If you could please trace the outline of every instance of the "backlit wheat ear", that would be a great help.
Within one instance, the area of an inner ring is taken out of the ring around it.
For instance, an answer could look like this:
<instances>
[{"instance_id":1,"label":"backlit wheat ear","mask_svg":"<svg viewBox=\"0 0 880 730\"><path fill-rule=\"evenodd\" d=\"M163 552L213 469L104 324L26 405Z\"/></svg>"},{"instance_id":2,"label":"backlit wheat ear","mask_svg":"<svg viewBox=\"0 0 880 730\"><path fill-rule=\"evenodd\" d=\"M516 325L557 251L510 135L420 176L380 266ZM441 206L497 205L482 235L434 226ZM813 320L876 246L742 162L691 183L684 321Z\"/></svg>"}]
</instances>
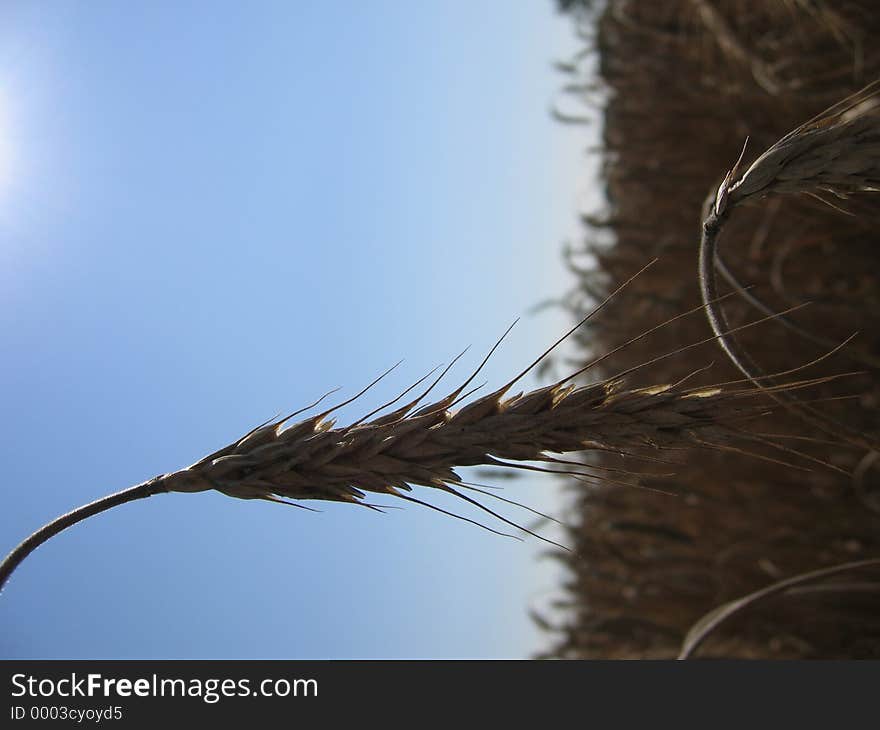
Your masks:
<instances>
[{"instance_id":1,"label":"backlit wheat ear","mask_svg":"<svg viewBox=\"0 0 880 730\"><path fill-rule=\"evenodd\" d=\"M724 225L735 207L772 193L805 193L829 203L822 194L829 193L842 198L856 192L880 192L880 79L831 107L786 135L761 155L744 172L740 173L743 154L718 187L706 198L699 253L698 274L703 301L709 323L720 345L730 359L754 384L762 388L768 381L764 372L741 347L732 335L718 296L716 277L718 240ZM773 397L808 422L827 432L843 436L854 445L874 450L880 446L876 441L824 415L786 392Z\"/></svg>"},{"instance_id":2,"label":"backlit wheat ear","mask_svg":"<svg viewBox=\"0 0 880 730\"><path fill-rule=\"evenodd\" d=\"M488 395L469 401L469 386L501 341L495 345L474 373L447 396L422 405L449 367L409 402L395 405L430 376L426 376L383 407L346 426L337 427L330 414L360 396L379 379L349 400L289 426L290 420L300 412L261 425L185 469L160 476L70 512L32 534L0 564L0 588L31 550L82 519L127 502L165 492L194 492L215 490L236 498L265 500L311 509L306 503L320 500L351 503L374 509L381 509L367 500L367 494L390 496L421 505L498 532L471 519L451 513L411 494L414 486L443 491L528 534L536 534L497 513L461 491L473 485L463 481L456 468L482 465L570 475L584 482L640 486L636 483L614 480L599 468L559 456L593 450L636 454L643 449L711 448L746 453L734 443L762 443L794 456L802 454L741 432L742 421L766 413L766 404L751 399L774 389L685 387L686 380L644 388L624 388L624 380L630 373L715 339L710 338L662 355L604 380L581 386L572 381L604 358L551 385L511 396L514 385L612 298L617 291L517 376ZM786 388L806 387L826 379L782 385ZM659 329L654 327L620 347L625 347ZM699 307L670 320L666 324L701 311Z\"/></svg>"},{"instance_id":3,"label":"backlit wheat ear","mask_svg":"<svg viewBox=\"0 0 880 730\"><path fill-rule=\"evenodd\" d=\"M623 389L623 380L629 373L715 339L709 338L663 355L600 382L577 386L571 381L603 358L553 384L530 392L508 396L514 385L614 296L616 292L513 379L491 393L455 409L465 391L508 332L497 342L478 368L461 386L435 402L418 407L438 382L439 378L421 395L385 415L336 428L329 415L353 399L290 426L288 417L265 423L185 469L158 478L163 490L186 492L217 490L232 497L281 501L299 506L298 501L325 500L375 507L365 500L368 493L395 496L428 505L407 495L416 485L445 491L500 517L457 490L465 485L455 468L471 466L499 466L570 474L583 479L600 479L585 466L553 456L592 450L628 452L646 447L671 448L699 445L724 449L743 438L737 423L766 411L765 405L748 402L748 397L778 389L741 390L685 387L686 380L644 388ZM578 470L537 467L522 462L577 466ZM817 381L806 381L782 386L791 390ZM668 321L698 312L701 306ZM649 335L657 326L623 346Z\"/></svg>"},{"instance_id":4,"label":"backlit wheat ear","mask_svg":"<svg viewBox=\"0 0 880 730\"><path fill-rule=\"evenodd\" d=\"M560 383L506 398L507 386L453 411L448 408L449 396L413 413L400 412L348 427L336 427L321 414L284 428L284 422L271 422L186 469L161 478L166 490L188 492L214 489L238 498L347 501L362 502L367 493L398 496L417 485L451 492L463 482L455 468L479 465L513 465L522 461L557 462L549 455L583 451L592 448L624 450L649 446L660 448L704 441L728 442L736 436L725 424L764 409L743 403L743 392L718 389L695 390L673 384L621 391L617 382L604 382L581 387Z\"/></svg>"}]
</instances>

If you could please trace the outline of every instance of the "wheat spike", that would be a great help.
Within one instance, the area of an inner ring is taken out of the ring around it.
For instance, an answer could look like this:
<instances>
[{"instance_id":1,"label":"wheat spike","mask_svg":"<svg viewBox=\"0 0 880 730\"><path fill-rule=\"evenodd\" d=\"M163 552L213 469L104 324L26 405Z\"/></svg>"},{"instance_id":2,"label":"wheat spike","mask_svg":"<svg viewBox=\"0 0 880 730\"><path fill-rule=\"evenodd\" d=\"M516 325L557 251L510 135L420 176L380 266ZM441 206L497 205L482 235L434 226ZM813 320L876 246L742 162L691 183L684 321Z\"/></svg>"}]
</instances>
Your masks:
<instances>
[{"instance_id":1,"label":"wheat spike","mask_svg":"<svg viewBox=\"0 0 880 730\"><path fill-rule=\"evenodd\" d=\"M417 400L373 420L336 428L327 411L286 427L287 419L272 420L183 470L161 476L159 486L169 491L190 492L215 489L234 498L255 499L328 500L363 504L367 493L401 496L415 486L435 488L463 496L454 489L463 483L455 468L480 465L527 466L519 462L561 463L551 455L595 449L622 451L646 447L662 448L712 444L724 445L740 438L733 423L765 411L766 406L743 401L751 393L719 388L693 389L680 384L623 390L619 379L579 386L564 381L508 397L512 382L455 410L451 409L463 388L416 410Z\"/></svg>"},{"instance_id":2,"label":"wheat spike","mask_svg":"<svg viewBox=\"0 0 880 730\"><path fill-rule=\"evenodd\" d=\"M718 189L714 199L714 213L720 217L729 209L750 200L772 193L807 193L826 192L843 197L854 192L880 190L880 79L791 131L762 154L738 177L741 159L728 174Z\"/></svg>"},{"instance_id":3,"label":"wheat spike","mask_svg":"<svg viewBox=\"0 0 880 730\"><path fill-rule=\"evenodd\" d=\"M383 511L366 500L367 494L391 495L477 525L497 534L507 534L407 494L419 486L443 491L528 534L564 547L502 516L459 490L475 486L461 479L456 468L483 465L574 476L580 482L641 486L590 471L590 465L558 456L591 450L641 456L644 449L710 448L769 458L734 446L735 442L771 444L742 432L741 421L767 413L766 403L748 400L754 396L826 382L829 377L764 388L685 387L689 375L675 383L636 388L623 387L630 373L714 340L714 336L657 357L598 382L579 386L572 381L603 358L552 384L528 392L508 395L517 383L629 283L631 278L513 379L490 394L468 402L469 386L504 338L496 343L477 370L450 394L426 405L421 405L456 359L418 396L380 416L431 376L431 372L387 404L346 426L337 427L331 413L356 399L387 374L388 370L351 399L290 425L291 419L318 405L329 393L298 412L263 423L240 438L182 470L164 474L71 511L32 533L0 563L0 590L17 567L36 547L84 519L122 504L163 493L217 491L235 498L263 500L312 509L301 502L319 500L351 503ZM619 347L627 346L657 330L656 326ZM671 319L666 324L700 311L700 307ZM766 318L736 328L730 332L765 322ZM787 447L786 455L806 456Z\"/></svg>"},{"instance_id":4,"label":"wheat spike","mask_svg":"<svg viewBox=\"0 0 880 730\"><path fill-rule=\"evenodd\" d=\"M573 380L604 360L603 356L554 383L528 392L508 395L518 382L640 274L651 262L617 289L514 378L491 393L455 408L469 397L468 387L513 327L509 327L468 379L449 394L427 405L420 405L461 354L418 396L387 414L376 417L428 378L430 373L384 406L344 427L337 427L330 414L359 397L389 372L343 403L289 426L290 419L307 409L265 423L185 469L157 477L153 489L175 492L219 491L235 498L285 501L327 500L373 506L365 501L367 493L390 495L426 504L404 494L416 486L443 490L498 516L455 489L466 485L455 469L470 466L501 466L573 475L584 480L600 478L583 470L579 462L559 460L558 455L595 450L631 453L647 447L655 449L691 447L730 449L735 441L750 441L740 428L741 421L766 413L766 401L752 402L751 397L808 387L829 378L746 389L685 386L689 376L674 383L626 389L626 377L659 361L715 340L714 336L674 350L598 382L578 386ZM620 346L624 347L683 317L699 313L701 306L673 318ZM535 466L526 462L577 467L562 470ZM763 319L729 330L727 334L768 321ZM797 368L776 375L791 375Z\"/></svg>"}]
</instances>

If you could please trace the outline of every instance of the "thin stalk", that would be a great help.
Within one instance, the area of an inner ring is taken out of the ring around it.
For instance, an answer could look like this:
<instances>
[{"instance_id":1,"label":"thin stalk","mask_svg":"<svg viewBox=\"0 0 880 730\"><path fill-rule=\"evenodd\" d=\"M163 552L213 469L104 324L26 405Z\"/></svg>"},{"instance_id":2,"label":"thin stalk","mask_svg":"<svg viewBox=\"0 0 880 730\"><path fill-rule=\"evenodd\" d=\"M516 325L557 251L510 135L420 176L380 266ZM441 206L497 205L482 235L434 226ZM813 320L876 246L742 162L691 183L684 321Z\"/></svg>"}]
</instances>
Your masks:
<instances>
[{"instance_id":1,"label":"thin stalk","mask_svg":"<svg viewBox=\"0 0 880 730\"><path fill-rule=\"evenodd\" d=\"M880 566L880 559L874 558L837 565L801 574L782 580L748 595L717 607L701 618L690 630L684 640L678 659L683 660L689 659L703 643L720 625L745 608L765 599L804 584L816 581L851 571Z\"/></svg>"},{"instance_id":2,"label":"thin stalk","mask_svg":"<svg viewBox=\"0 0 880 730\"><path fill-rule=\"evenodd\" d=\"M156 477L140 484L117 492L77 508L55 519L32 534L10 552L0 565L0 592L14 571L31 552L50 539L70 527L90 517L125 503L155 495L166 491L161 477Z\"/></svg>"},{"instance_id":3,"label":"thin stalk","mask_svg":"<svg viewBox=\"0 0 880 730\"><path fill-rule=\"evenodd\" d=\"M715 271L715 267L719 237L729 214L729 209L719 214L714 205L714 193L708 198L704 207L705 214L699 250L698 273L699 284L708 322L719 344L732 363L757 387L766 392L769 397L823 432L837 436L841 435L852 444L874 451L878 449L878 444L857 431L814 409L787 392L773 393L766 386L774 383L739 344L731 333L729 324L719 299Z\"/></svg>"}]
</instances>

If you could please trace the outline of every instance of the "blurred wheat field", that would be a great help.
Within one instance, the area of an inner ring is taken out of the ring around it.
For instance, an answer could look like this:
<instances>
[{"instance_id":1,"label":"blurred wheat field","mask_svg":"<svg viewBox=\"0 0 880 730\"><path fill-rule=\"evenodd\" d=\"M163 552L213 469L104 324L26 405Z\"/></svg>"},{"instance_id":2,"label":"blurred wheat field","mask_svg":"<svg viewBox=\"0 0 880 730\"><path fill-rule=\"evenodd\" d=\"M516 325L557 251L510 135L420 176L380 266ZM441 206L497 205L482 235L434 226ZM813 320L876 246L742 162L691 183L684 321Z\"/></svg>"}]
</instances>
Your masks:
<instances>
[{"instance_id":1,"label":"blurred wheat field","mask_svg":"<svg viewBox=\"0 0 880 730\"><path fill-rule=\"evenodd\" d=\"M599 54L599 81L583 77L576 62L566 68L574 95L603 109L603 171L607 209L584 216L584 237L565 251L577 284L564 300L576 318L651 257L660 258L576 338L586 360L700 303L696 266L702 201L734 164L747 137L746 165L790 130L880 76L880 51L873 40L880 31L880 12L874 2L672 0L660 3L610 1L603 5L564 3L586 44ZM550 552L568 566L568 579L555 605L566 618L546 626L553 636L548 656L571 658L674 658L691 625L713 608L795 575L880 556L880 472L876 458L783 412L767 418L754 431L836 466L840 471L816 466L807 471L709 449L674 455L676 476L657 484L678 497L606 486L571 492L578 520L568 531L577 553ZM807 301L812 304L790 315L792 328L771 322L743 333L742 346L769 373L807 364L858 331L850 346L807 371L813 377L857 370L863 374L809 392L812 405L850 428L876 440L880 363L879 196L862 194L828 204L807 196L773 196L739 210L726 231L721 252L726 269L768 310L779 311ZM867 569L781 593L739 613L710 635L698 656L736 658L880 658L880 571ZM603 365L610 374L712 334L704 318L686 318L611 356ZM742 378L716 346L650 366L650 381L671 382L704 365L703 383ZM733 327L759 316L756 305L734 296L723 305ZM634 468L632 460L604 453L596 458L602 466Z\"/></svg>"}]
</instances>

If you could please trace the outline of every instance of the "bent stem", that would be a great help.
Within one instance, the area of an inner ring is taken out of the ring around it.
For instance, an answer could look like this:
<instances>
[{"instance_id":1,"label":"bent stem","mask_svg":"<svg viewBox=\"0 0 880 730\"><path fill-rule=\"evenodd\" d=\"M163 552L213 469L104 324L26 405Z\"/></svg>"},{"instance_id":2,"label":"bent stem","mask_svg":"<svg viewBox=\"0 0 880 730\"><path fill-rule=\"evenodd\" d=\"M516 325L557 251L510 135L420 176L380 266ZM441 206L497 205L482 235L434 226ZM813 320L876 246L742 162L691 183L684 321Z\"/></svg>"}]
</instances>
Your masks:
<instances>
[{"instance_id":1,"label":"bent stem","mask_svg":"<svg viewBox=\"0 0 880 730\"><path fill-rule=\"evenodd\" d=\"M77 508L55 519L32 534L10 552L0 565L0 591L2 591L6 583L14 571L31 552L44 543L64 530L88 518L122 504L155 495L166 491L161 477L156 477L140 484L117 492Z\"/></svg>"},{"instance_id":2,"label":"bent stem","mask_svg":"<svg viewBox=\"0 0 880 730\"><path fill-rule=\"evenodd\" d=\"M714 191L709 196L704 204L704 215L699 250L698 277L702 299L708 322L717 341L730 360L749 380L753 385L762 390L772 399L808 423L826 433L843 438L851 444L874 451L879 449L877 442L846 425L813 408L788 392L773 392L770 387L775 381L762 370L741 346L732 334L718 294L716 275L717 250L719 238L730 213L729 209L718 212Z\"/></svg>"},{"instance_id":3,"label":"bent stem","mask_svg":"<svg viewBox=\"0 0 880 730\"><path fill-rule=\"evenodd\" d=\"M702 617L688 632L683 642L682 647L677 659L684 660L691 658L708 637L723 623L747 607L778 594L808 583L817 581L850 571L880 567L880 558L869 559L842 564L801 574L785 579L745 596L717 607Z\"/></svg>"}]
</instances>

